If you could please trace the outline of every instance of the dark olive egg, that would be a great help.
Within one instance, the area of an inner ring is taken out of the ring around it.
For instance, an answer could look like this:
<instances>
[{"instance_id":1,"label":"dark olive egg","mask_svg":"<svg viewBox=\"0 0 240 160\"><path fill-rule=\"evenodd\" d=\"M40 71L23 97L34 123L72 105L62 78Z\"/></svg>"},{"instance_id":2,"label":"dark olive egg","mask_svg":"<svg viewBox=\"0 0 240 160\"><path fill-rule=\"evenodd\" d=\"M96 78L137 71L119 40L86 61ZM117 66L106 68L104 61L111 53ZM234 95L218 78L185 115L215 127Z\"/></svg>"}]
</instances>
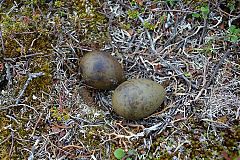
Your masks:
<instances>
[{"instance_id":1,"label":"dark olive egg","mask_svg":"<svg viewBox=\"0 0 240 160\"><path fill-rule=\"evenodd\" d=\"M111 55L107 53L99 51L92 51L94 52L90 52L83 56L80 62L80 66L82 78L86 84L93 87L93 88L100 89L113 89L117 87L118 85L124 81L124 73L122 68L119 62Z\"/></svg>"},{"instance_id":2,"label":"dark olive egg","mask_svg":"<svg viewBox=\"0 0 240 160\"><path fill-rule=\"evenodd\" d=\"M163 101L164 101L166 94L166 92L162 85L158 84L158 83L148 79L133 79L124 82L117 87L114 92L112 98L112 106L114 111L119 115L127 119L134 120L136 120L141 119L150 115L159 108Z\"/></svg>"}]
</instances>

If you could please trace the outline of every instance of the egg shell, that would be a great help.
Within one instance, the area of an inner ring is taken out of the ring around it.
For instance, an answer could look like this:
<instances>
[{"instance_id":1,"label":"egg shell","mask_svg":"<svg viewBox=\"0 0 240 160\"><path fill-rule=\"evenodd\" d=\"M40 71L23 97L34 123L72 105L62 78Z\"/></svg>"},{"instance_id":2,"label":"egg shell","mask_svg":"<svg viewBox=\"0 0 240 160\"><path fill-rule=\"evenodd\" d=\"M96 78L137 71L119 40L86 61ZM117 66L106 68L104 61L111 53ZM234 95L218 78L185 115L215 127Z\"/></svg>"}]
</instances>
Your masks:
<instances>
[{"instance_id":1,"label":"egg shell","mask_svg":"<svg viewBox=\"0 0 240 160\"><path fill-rule=\"evenodd\" d=\"M126 81L119 85L115 90L112 97L112 106L114 111L119 115L127 119L134 120L136 120L141 119L150 115L159 108L163 101L164 101L166 94L166 92L162 85L159 84L151 80L147 79L133 79Z\"/></svg>"},{"instance_id":2,"label":"egg shell","mask_svg":"<svg viewBox=\"0 0 240 160\"><path fill-rule=\"evenodd\" d=\"M80 68L83 81L88 85L94 87L92 88L101 89L114 89L121 83L125 80L123 70L120 64L111 54L99 51L92 51L94 52L90 52L83 56L80 62Z\"/></svg>"}]
</instances>

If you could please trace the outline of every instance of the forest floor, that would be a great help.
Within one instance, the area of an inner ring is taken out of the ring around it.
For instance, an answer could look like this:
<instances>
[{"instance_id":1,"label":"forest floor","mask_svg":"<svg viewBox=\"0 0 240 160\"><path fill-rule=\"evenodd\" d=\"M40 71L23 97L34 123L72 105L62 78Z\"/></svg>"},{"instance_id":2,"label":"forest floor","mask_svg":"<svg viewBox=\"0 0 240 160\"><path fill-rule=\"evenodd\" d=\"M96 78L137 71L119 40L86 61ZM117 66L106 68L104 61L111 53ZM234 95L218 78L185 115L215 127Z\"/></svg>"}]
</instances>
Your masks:
<instances>
[{"instance_id":1,"label":"forest floor","mask_svg":"<svg viewBox=\"0 0 240 160\"><path fill-rule=\"evenodd\" d=\"M236 0L209 1L187 0L95 0L72 0L68 1L34 0L0 0L0 159L91 159L95 160L106 159L123 159L127 160L144 159L217 159L236 160L240 158L240 56L240 2ZM165 86L167 96L161 107L149 117L135 121L126 120L113 112L111 104L111 96L114 91L103 91L91 89L83 83L79 69L79 62L82 56L88 52L96 49L109 52L121 63L127 79L138 78L148 78Z\"/></svg>"}]
</instances>

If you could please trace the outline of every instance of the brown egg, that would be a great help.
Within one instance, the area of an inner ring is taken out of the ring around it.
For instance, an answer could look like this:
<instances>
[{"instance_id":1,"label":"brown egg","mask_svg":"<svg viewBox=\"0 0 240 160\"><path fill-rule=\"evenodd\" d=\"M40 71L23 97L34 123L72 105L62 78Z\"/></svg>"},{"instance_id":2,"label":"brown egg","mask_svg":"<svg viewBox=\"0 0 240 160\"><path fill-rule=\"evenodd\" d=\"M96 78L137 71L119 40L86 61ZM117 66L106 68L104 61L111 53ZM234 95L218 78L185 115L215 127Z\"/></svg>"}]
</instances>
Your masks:
<instances>
[{"instance_id":1,"label":"brown egg","mask_svg":"<svg viewBox=\"0 0 240 160\"><path fill-rule=\"evenodd\" d=\"M94 51L89 53L88 53L82 58L80 62L80 66L82 78L86 84L93 87L93 88L100 89L113 89L115 88L121 83L125 80L123 70L120 64L114 57L107 53L99 51Z\"/></svg>"},{"instance_id":2,"label":"brown egg","mask_svg":"<svg viewBox=\"0 0 240 160\"><path fill-rule=\"evenodd\" d=\"M165 89L159 84L151 80L147 79L133 79L124 82L121 84L116 88L112 97L112 106L114 111L119 115L126 118L127 119L135 120L140 119L146 117L150 115L159 108L162 103L163 102L166 95Z\"/></svg>"}]
</instances>

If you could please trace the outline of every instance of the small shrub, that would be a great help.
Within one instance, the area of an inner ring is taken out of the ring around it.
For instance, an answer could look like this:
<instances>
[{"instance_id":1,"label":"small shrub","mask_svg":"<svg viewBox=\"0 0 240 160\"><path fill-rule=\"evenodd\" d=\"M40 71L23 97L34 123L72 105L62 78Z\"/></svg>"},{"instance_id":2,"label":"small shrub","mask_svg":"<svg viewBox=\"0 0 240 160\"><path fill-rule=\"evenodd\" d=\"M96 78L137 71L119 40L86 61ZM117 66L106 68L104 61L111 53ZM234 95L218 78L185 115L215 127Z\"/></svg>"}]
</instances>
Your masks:
<instances>
[{"instance_id":1,"label":"small shrub","mask_svg":"<svg viewBox=\"0 0 240 160\"><path fill-rule=\"evenodd\" d=\"M120 148L119 148L114 151L114 155L117 159L121 160L126 154L124 150Z\"/></svg>"},{"instance_id":2,"label":"small shrub","mask_svg":"<svg viewBox=\"0 0 240 160\"><path fill-rule=\"evenodd\" d=\"M128 13L128 17L131 19L135 19L138 18L139 14L140 13L136 10L128 10L127 15Z\"/></svg>"},{"instance_id":3,"label":"small shrub","mask_svg":"<svg viewBox=\"0 0 240 160\"><path fill-rule=\"evenodd\" d=\"M176 0L166 0L166 1L170 6L174 6L174 4L178 1Z\"/></svg>"},{"instance_id":4,"label":"small shrub","mask_svg":"<svg viewBox=\"0 0 240 160\"><path fill-rule=\"evenodd\" d=\"M202 18L206 19L210 11L208 6L202 6L200 9L201 12L199 13L192 13L192 17L197 18Z\"/></svg>"},{"instance_id":5,"label":"small shrub","mask_svg":"<svg viewBox=\"0 0 240 160\"><path fill-rule=\"evenodd\" d=\"M240 37L240 28L238 28L234 25L231 25L228 30L228 35L227 36L229 41L235 43L238 41L239 41Z\"/></svg>"},{"instance_id":6,"label":"small shrub","mask_svg":"<svg viewBox=\"0 0 240 160\"><path fill-rule=\"evenodd\" d=\"M143 25L144 27L145 28L150 30L154 30L155 29L155 25L152 24L146 21L145 21Z\"/></svg>"}]
</instances>

